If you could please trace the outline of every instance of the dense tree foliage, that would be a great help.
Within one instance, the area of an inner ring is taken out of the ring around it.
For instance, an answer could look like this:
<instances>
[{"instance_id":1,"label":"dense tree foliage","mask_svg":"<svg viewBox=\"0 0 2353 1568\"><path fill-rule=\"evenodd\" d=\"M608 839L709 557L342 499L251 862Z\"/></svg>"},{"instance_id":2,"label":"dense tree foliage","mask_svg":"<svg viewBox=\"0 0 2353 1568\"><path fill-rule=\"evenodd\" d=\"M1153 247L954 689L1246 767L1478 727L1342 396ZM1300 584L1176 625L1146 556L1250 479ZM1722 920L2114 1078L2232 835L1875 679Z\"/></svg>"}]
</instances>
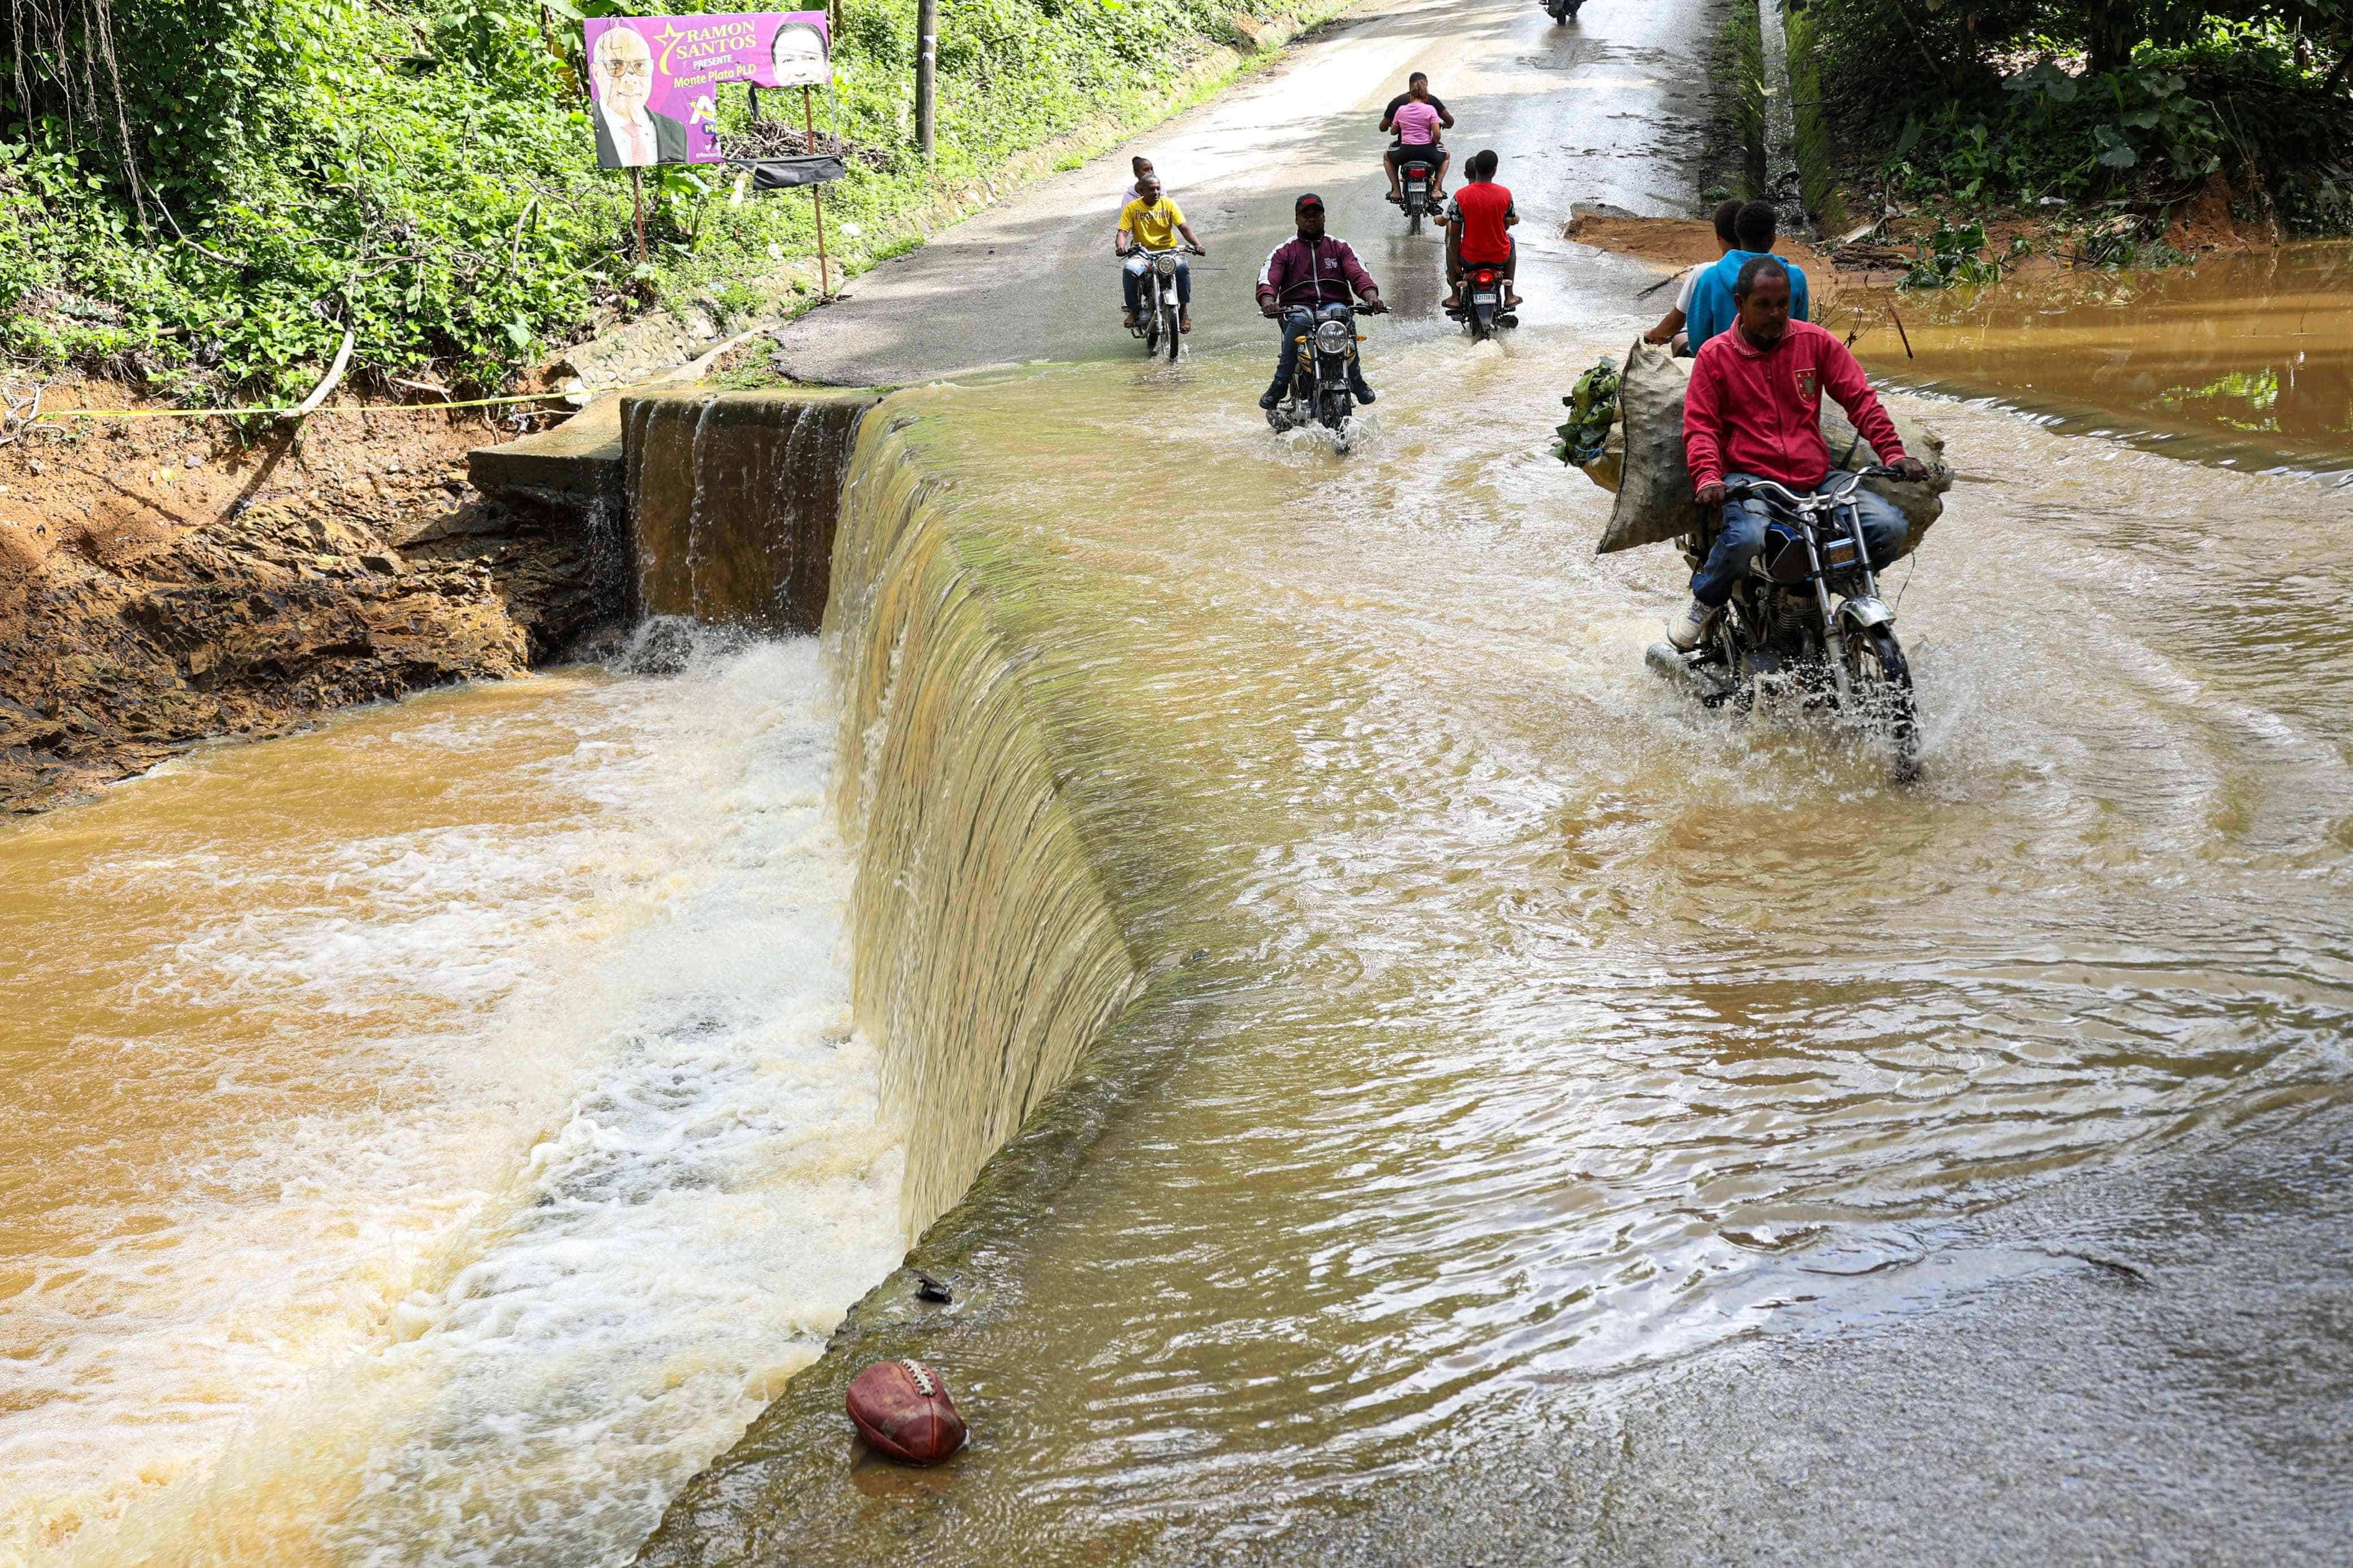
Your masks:
<instances>
[{"instance_id":1,"label":"dense tree foliage","mask_svg":"<svg viewBox=\"0 0 2353 1568\"><path fill-rule=\"evenodd\" d=\"M2272 201L2292 226L2335 232L2353 227L2353 0L1815 0L1828 108L1849 146L1891 148L1890 173L1971 200L2122 195L2177 197L2220 173L2254 199Z\"/></svg>"},{"instance_id":2,"label":"dense tree foliage","mask_svg":"<svg viewBox=\"0 0 2353 1568\"><path fill-rule=\"evenodd\" d=\"M675 169L651 181L653 265L635 265L628 178L597 171L579 79L578 0L0 0L0 349L22 361L97 363L194 397L299 391L350 328L363 364L384 374L494 385L528 357L646 298L701 295L749 307L748 279L813 248L808 202L794 196L731 203L723 176ZM927 171L909 145L914 0L846 0L832 113L841 132L881 153L828 193L838 247L870 256L903 236L906 216L1020 151L1104 117L1150 111L1186 67L1222 39L1228 15L1295 15L1308 0L944 0L939 168ZM593 0L595 9L653 13L761 9L760 0Z\"/></svg>"}]
</instances>

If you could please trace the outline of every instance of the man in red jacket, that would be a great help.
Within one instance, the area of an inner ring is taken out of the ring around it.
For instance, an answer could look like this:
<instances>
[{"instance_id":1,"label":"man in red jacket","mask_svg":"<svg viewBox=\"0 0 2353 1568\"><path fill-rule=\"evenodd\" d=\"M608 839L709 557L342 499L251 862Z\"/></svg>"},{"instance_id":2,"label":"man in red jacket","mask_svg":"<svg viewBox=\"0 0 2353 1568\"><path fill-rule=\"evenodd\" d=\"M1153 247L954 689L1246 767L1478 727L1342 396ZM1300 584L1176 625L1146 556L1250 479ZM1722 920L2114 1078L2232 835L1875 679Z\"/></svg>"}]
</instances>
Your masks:
<instances>
[{"instance_id":1,"label":"man in red jacket","mask_svg":"<svg viewBox=\"0 0 2353 1568\"><path fill-rule=\"evenodd\" d=\"M1325 210L1320 196L1310 192L1298 197L1294 206L1296 235L1271 250L1258 278L1256 295L1262 314L1281 322L1279 363L1273 381L1260 401L1260 407L1272 412L1289 392L1297 357L1299 337L1324 319L1349 320L1352 293L1363 301L1357 309L1373 315L1387 312L1375 283L1348 243L1325 235ZM1353 394L1359 402L1370 405L1376 396L1363 377L1360 359L1352 357L1348 366Z\"/></svg>"},{"instance_id":2,"label":"man in red jacket","mask_svg":"<svg viewBox=\"0 0 2353 1568\"><path fill-rule=\"evenodd\" d=\"M1761 502L1727 500L1727 486L1752 479L1774 480L1802 495L1818 491L1831 474L1830 455L1819 424L1822 394L1835 398L1882 461L1915 481L1926 476L1926 465L1905 454L1896 431L1852 353L1831 333L1810 322L1791 321L1788 271L1776 258L1759 255L1741 267L1734 291L1738 314L1734 328L1704 343L1695 360L1684 404L1684 440L1696 498L1703 506L1723 508L1722 521L1707 560L1692 579L1693 604L1668 626L1669 640L1681 650L1694 647L1764 544L1768 516ZM1881 570L1899 553L1908 535L1908 522L1892 504L1866 491L1855 493L1872 566Z\"/></svg>"}]
</instances>

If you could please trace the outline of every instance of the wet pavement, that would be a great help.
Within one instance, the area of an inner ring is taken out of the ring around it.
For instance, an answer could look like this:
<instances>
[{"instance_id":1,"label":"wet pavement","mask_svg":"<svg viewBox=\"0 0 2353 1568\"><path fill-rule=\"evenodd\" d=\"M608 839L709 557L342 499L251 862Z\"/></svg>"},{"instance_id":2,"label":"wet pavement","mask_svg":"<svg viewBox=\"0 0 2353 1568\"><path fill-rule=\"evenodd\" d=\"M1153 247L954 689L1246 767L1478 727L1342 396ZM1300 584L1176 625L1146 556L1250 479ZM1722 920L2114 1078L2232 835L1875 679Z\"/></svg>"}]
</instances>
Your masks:
<instances>
[{"instance_id":1,"label":"wet pavement","mask_svg":"<svg viewBox=\"0 0 2353 1568\"><path fill-rule=\"evenodd\" d=\"M1474 150L1493 147L1519 204L1525 322L1566 322L1585 311L1585 300L1527 287L1534 276L1568 267L1628 296L1654 279L1643 268L1560 238L1573 205L1606 205L1647 216L1688 216L1699 204L1696 172L1709 100L1705 71L1723 10L1714 0L1594 0L1566 27L1527 0L1372 0L1334 23L1277 66L1077 170L1033 186L851 283L848 300L805 316L781 332L784 363L797 379L848 384L903 384L987 366L1142 355L1119 321L1120 285L1111 241L1131 153L1149 155L1210 255L1192 261L1196 351L1264 341L1271 331L1254 306L1255 277L1268 252L1293 232L1292 202L1309 188L1326 198L1331 233L1353 243L1401 321L1442 321L1442 252L1433 231L1409 239L1377 165L1388 139L1376 132L1384 105L1419 68L1458 121L1445 137L1459 164Z\"/></svg>"},{"instance_id":2,"label":"wet pavement","mask_svg":"<svg viewBox=\"0 0 2353 1568\"><path fill-rule=\"evenodd\" d=\"M1647 683L1639 654L1681 584L1663 552L1591 561L1603 497L1541 456L1559 391L1655 314L1654 272L1556 237L1575 202L1687 215L1715 12L1597 1L1567 30L1525 5L1375 6L1240 93L1141 139L1214 253L1197 272L1195 364L983 382L959 399L968 490L1006 503L986 559L1040 550L1058 602L1034 678L1082 732L1155 737L1088 753L1212 912L1167 921L1165 940L1234 954L1211 1014L1060 1192L934 1240L969 1269L976 1300L931 1330L883 1312L836 1356L924 1352L955 1367L977 1436L953 1471L917 1479L847 1463L822 1405L649 1553L659 1563L730 1560L720 1541L760 1539L795 1562L871 1562L887 1542L937 1561L1340 1563L2352 1562L2353 1321L2345 857L2353 841L2342 637L2323 607L2348 588L2307 528L2345 503L2301 481L2213 474L1984 407L1932 409L1969 477L1897 591L1932 734L1929 785L1906 801L1787 733L1722 732ZM902 382L1025 361L1138 357L1112 322L1107 233L1127 148L885 268L785 335L797 374ZM1259 452L1249 278L1303 185L1319 189L1396 305L1366 353L1385 401L1345 473L1314 452ZM1381 201L1371 120L1418 64L1458 114L1457 149L1496 145L1522 209L1526 329L1474 353L1438 314L1437 253Z\"/></svg>"},{"instance_id":3,"label":"wet pavement","mask_svg":"<svg viewBox=\"0 0 2353 1568\"><path fill-rule=\"evenodd\" d=\"M2320 1124L2212 1137L1999 1209L1847 1304L1836 1327L1765 1332L1717 1354L1530 1402L1524 1423L1434 1474L1376 1492L1362 1508L1306 1513L1224 1560L1238 1563L1377 1564L1924 1563L2329 1564L2352 1561L2353 1453L2353 1127L2340 1112ZM1971 1291L1967 1276L2009 1274L2019 1258L2061 1260L2028 1279Z\"/></svg>"}]
</instances>

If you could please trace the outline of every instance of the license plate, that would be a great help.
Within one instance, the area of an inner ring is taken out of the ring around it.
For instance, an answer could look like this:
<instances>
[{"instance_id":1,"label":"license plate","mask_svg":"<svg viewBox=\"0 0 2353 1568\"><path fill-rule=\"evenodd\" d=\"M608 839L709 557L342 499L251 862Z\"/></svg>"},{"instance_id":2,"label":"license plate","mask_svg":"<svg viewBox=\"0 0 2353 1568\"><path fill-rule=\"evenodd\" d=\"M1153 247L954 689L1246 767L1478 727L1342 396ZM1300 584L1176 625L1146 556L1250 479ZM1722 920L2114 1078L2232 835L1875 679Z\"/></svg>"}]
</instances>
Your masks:
<instances>
[{"instance_id":1,"label":"license plate","mask_svg":"<svg viewBox=\"0 0 2353 1568\"><path fill-rule=\"evenodd\" d=\"M1477 291L1473 297L1476 303L1495 303L1498 300L1498 295L1492 291Z\"/></svg>"}]
</instances>

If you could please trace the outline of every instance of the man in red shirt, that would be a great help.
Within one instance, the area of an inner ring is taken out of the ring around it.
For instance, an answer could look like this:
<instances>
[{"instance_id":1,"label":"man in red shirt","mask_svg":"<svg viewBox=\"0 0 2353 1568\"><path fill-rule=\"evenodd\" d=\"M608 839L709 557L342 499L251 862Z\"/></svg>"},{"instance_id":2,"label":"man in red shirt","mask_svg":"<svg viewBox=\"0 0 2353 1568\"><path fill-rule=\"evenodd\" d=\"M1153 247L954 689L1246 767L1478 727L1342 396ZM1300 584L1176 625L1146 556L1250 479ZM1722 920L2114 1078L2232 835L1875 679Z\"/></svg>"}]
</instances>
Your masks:
<instances>
[{"instance_id":1,"label":"man in red shirt","mask_svg":"<svg viewBox=\"0 0 2353 1568\"><path fill-rule=\"evenodd\" d=\"M1522 301L1511 285L1515 276L1516 247L1506 230L1519 222L1510 190L1493 181L1500 161L1493 150L1482 150L1473 154L1463 168L1469 182L1458 190L1447 211L1448 278L1452 289L1445 308L1451 312L1460 309L1465 265L1500 267L1505 280L1505 310L1515 309Z\"/></svg>"},{"instance_id":2,"label":"man in red shirt","mask_svg":"<svg viewBox=\"0 0 2353 1568\"><path fill-rule=\"evenodd\" d=\"M1751 479L1772 479L1803 495L1818 491L1831 474L1830 453L1820 429L1820 396L1826 392L1838 402L1883 462L1915 480L1926 477L1926 465L1905 453L1900 438L1854 357L1831 333L1807 321L1791 321L1788 270L1777 258L1758 255L1741 267L1733 293L1738 311L1733 329L1711 338L1697 353L1684 403L1684 440L1696 498L1704 507L1723 507L1722 522L1707 560L1692 580L1693 604L1667 627L1671 643L1681 650L1694 647L1764 544L1768 516L1761 502L1727 500L1727 486ZM1860 490L1854 495L1873 570L1891 563L1906 541L1909 527L1900 511L1880 497Z\"/></svg>"}]
</instances>

